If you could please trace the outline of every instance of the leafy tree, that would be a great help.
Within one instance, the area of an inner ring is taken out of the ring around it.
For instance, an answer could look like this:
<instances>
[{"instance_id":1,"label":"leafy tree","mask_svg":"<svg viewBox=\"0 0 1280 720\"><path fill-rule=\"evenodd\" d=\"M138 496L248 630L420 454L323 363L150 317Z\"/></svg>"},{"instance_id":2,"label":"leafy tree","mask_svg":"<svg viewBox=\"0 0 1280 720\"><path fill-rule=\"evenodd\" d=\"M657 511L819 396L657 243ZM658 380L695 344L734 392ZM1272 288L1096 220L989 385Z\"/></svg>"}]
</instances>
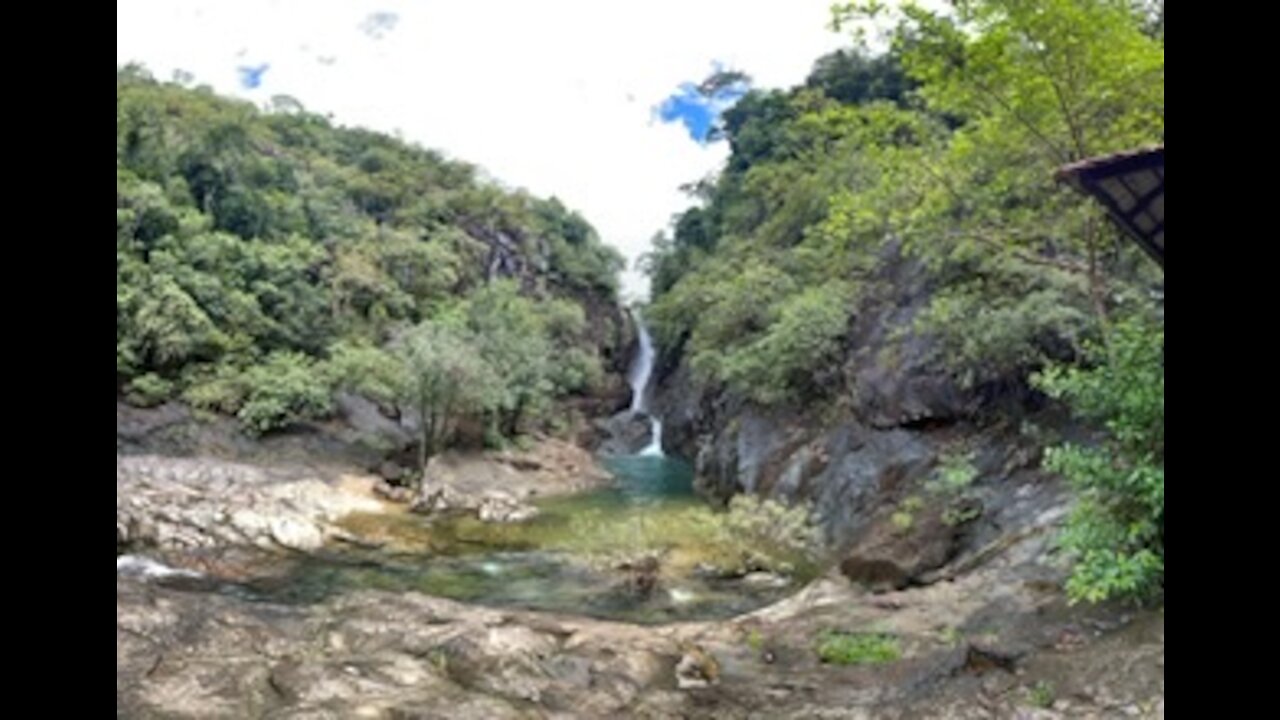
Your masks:
<instances>
[{"instance_id":1,"label":"leafy tree","mask_svg":"<svg viewBox=\"0 0 1280 720\"><path fill-rule=\"evenodd\" d=\"M479 352L479 339L469 330L454 322L427 321L408 331L395 342L394 351L404 365L405 381L402 387L403 401L418 414L421 430L421 441L419 445L419 469L424 472L428 461L452 439L460 419L481 414L493 408L503 399L499 393L500 381L496 371Z\"/></svg>"},{"instance_id":2,"label":"leafy tree","mask_svg":"<svg viewBox=\"0 0 1280 720\"><path fill-rule=\"evenodd\" d=\"M838 372L816 372L843 359L817 354L778 365L785 337L803 324L792 321L785 333L780 327L789 302L809 307L813 326L839 327L863 301L893 292L880 283L886 268L909 261L927 273L928 303L891 343L917 336L931 337L937 363L969 387L1024 378L1046 363L1080 357L1085 339L1098 337L1114 312L1156 279L1088 202L1053 182L1054 169L1068 161L1158 140L1163 136L1163 44L1143 29L1148 17L1131 3L1108 0L973 0L944 12L905 2L894 16L883 3L840 5L836 17L886 19L891 52L878 57L861 48L820 59L807 85L787 91L751 92L725 114L725 134L733 150L725 171L713 182L698 185L700 204L681 214L644 262L653 280L655 336L668 351L683 350L706 381L725 382L770 405L795 395L801 377L822 377L828 398L850 391ZM822 287L823 300L792 298ZM792 382L764 382L775 369Z\"/></svg>"},{"instance_id":3,"label":"leafy tree","mask_svg":"<svg viewBox=\"0 0 1280 720\"><path fill-rule=\"evenodd\" d=\"M126 396L132 404L141 407L151 407L162 403L170 399L173 394L173 383L153 373L135 377L128 385Z\"/></svg>"},{"instance_id":4,"label":"leafy tree","mask_svg":"<svg viewBox=\"0 0 1280 720\"><path fill-rule=\"evenodd\" d=\"M189 369L184 378L186 387L181 396L184 401L199 409L235 416L244 405L249 391L243 367L229 358L216 365L202 365Z\"/></svg>"},{"instance_id":5,"label":"leafy tree","mask_svg":"<svg viewBox=\"0 0 1280 720\"><path fill-rule=\"evenodd\" d=\"M824 285L810 288L788 298L778 309L778 318L759 339L733 352L726 358L723 373L728 383L742 394L764 405L778 404L793 396L810 397L819 395L821 385L814 372L838 365L842 342L848 330L850 318L849 291L838 280Z\"/></svg>"},{"instance_id":6,"label":"leafy tree","mask_svg":"<svg viewBox=\"0 0 1280 720\"><path fill-rule=\"evenodd\" d=\"M581 215L568 209L555 197L548 201L537 203L534 209L538 227L544 237L548 238L551 252L550 259L554 271L562 276L568 284L582 290L602 290L615 295L618 289L618 277L625 264L621 255L610 246L600 243L595 231Z\"/></svg>"},{"instance_id":7,"label":"leafy tree","mask_svg":"<svg viewBox=\"0 0 1280 720\"><path fill-rule=\"evenodd\" d=\"M225 344L226 339L201 307L178 284L172 277L161 275L149 278L142 291L134 300L135 308L132 313L132 356L139 358L148 366L160 370L171 370L189 361L215 358Z\"/></svg>"},{"instance_id":8,"label":"leafy tree","mask_svg":"<svg viewBox=\"0 0 1280 720\"><path fill-rule=\"evenodd\" d=\"M919 94L930 110L964 119L946 153L920 166L923 174L916 183L929 189L907 227L914 248L938 263L979 263L983 274L1022 273L1028 264L1043 276L1069 289L1077 276L1085 280L1092 313L1104 323L1109 313L1108 257L1113 256L1114 233L1100 220L1098 212L1053 182L1054 169L1065 163L1161 140L1164 132L1164 43L1143 32L1144 15L1132 3L1115 0L965 0L946 13L915 2L903 3L889 35L909 75L920 83ZM888 9L879 2L842 5L838 17L883 19Z\"/></svg>"},{"instance_id":9,"label":"leafy tree","mask_svg":"<svg viewBox=\"0 0 1280 720\"><path fill-rule=\"evenodd\" d=\"M905 103L909 92L915 87L915 82L904 72L899 58L894 54L888 54L875 56L853 49L842 49L817 59L806 83L809 87L819 88L827 97L847 104L856 105L878 100L888 100L901 105Z\"/></svg>"},{"instance_id":10,"label":"leafy tree","mask_svg":"<svg viewBox=\"0 0 1280 720\"><path fill-rule=\"evenodd\" d=\"M498 392L495 410L500 418L498 429L504 436L513 437L519 433L522 422L531 412L537 412L555 390L551 379L554 358L545 320L535 303L519 294L518 289L512 282L498 282L478 291L469 298L464 309L468 326L475 337L480 355L495 373Z\"/></svg>"},{"instance_id":11,"label":"leafy tree","mask_svg":"<svg viewBox=\"0 0 1280 720\"><path fill-rule=\"evenodd\" d=\"M889 229L884 215L875 208L898 200L897 169L937 144L942 127L928 118L881 103L851 107L803 91L793 97L795 112L779 132L789 145L788 158L755 163L740 175L727 170L708 207L692 209L682 217L673 240L656 248L647 265L655 276L655 300L650 316L658 340L666 348L683 347L702 379L722 383L765 406L838 393L843 382L838 371L846 346L843 342L858 302L875 288L874 271L883 256ZM692 240L685 223L696 216L701 232L718 232L714 240Z\"/></svg>"}]
</instances>

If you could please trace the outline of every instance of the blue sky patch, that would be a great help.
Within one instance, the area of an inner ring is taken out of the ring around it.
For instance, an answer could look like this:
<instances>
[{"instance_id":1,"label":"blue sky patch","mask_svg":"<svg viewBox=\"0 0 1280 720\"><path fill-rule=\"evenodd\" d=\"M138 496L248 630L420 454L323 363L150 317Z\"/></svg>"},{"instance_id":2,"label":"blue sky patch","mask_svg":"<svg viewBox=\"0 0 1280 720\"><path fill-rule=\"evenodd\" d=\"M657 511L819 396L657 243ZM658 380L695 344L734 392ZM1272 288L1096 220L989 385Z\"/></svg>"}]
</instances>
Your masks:
<instances>
[{"instance_id":1,"label":"blue sky patch","mask_svg":"<svg viewBox=\"0 0 1280 720\"><path fill-rule=\"evenodd\" d=\"M679 122L683 124L694 141L702 144L706 143L721 114L746 94L748 88L745 82L737 83L716 89L709 94L697 84L690 82L681 84L679 91L666 98L656 111L662 121L668 123Z\"/></svg>"},{"instance_id":2,"label":"blue sky patch","mask_svg":"<svg viewBox=\"0 0 1280 720\"><path fill-rule=\"evenodd\" d=\"M267 63L256 66L241 66L237 68L240 78L240 82L241 86L247 89L255 89L260 87L262 83L262 77L271 66Z\"/></svg>"}]
</instances>

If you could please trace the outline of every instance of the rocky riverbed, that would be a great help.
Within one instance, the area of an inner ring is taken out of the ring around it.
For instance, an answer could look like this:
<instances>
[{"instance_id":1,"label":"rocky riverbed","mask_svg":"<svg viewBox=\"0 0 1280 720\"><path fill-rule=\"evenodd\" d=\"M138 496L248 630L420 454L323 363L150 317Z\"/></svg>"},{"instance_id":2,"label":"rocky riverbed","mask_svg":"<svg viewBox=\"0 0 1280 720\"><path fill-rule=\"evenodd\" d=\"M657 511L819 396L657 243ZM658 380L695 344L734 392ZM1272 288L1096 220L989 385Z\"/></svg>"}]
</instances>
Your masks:
<instances>
[{"instance_id":1,"label":"rocky riverbed","mask_svg":"<svg viewBox=\"0 0 1280 720\"><path fill-rule=\"evenodd\" d=\"M326 548L375 543L350 518L402 517L405 508L376 498L373 477L293 467L266 468L211 460L117 457L117 717L411 718L773 718L1163 717L1164 615L1115 608L1067 609L1057 584L1062 572L1052 546L1053 513L1028 519L1023 529L951 562L949 572L878 595L833 570L772 605L727 619L643 625L585 618L575 613L539 612L461 603L412 591L355 589L301 602L274 601L227 590L228 583L279 571ZM449 459L437 477L459 497L481 498L494 490L484 479L498 479L516 502L591 486L608 476L589 459L560 447L521 456ZM893 651L871 664L826 663L819 645L832 633L875 638ZM143 552L174 567L141 566L124 552Z\"/></svg>"}]
</instances>

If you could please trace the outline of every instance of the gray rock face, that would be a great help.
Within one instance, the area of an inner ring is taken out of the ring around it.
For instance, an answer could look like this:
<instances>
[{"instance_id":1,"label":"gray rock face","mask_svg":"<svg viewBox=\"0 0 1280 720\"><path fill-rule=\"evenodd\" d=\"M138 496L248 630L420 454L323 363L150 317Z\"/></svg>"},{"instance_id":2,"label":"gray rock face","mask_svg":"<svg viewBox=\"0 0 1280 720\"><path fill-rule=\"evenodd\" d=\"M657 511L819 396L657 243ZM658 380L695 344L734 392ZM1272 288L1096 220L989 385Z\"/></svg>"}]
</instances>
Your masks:
<instances>
[{"instance_id":1,"label":"gray rock face","mask_svg":"<svg viewBox=\"0 0 1280 720\"><path fill-rule=\"evenodd\" d=\"M623 456L637 454L649 446L653 439L653 430L651 418L646 413L627 410L604 420L597 421L595 446L598 452L605 455Z\"/></svg>"},{"instance_id":2,"label":"gray rock face","mask_svg":"<svg viewBox=\"0 0 1280 720\"><path fill-rule=\"evenodd\" d=\"M185 428L192 420L189 410L181 405L168 404L152 409L145 409L134 408L117 400L116 430L117 434L117 453L128 452L144 452L154 446L167 444L171 447L181 447L184 443Z\"/></svg>"},{"instance_id":3,"label":"gray rock face","mask_svg":"<svg viewBox=\"0 0 1280 720\"><path fill-rule=\"evenodd\" d=\"M246 436L233 418L196 416L186 407L175 403L147 409L133 407L117 400L117 455L212 458L251 464L312 466L329 465L375 469L390 455L402 454L413 439L398 423L385 416L373 403L357 396L342 394L337 399L335 416L328 421L300 424L285 432L258 438Z\"/></svg>"},{"instance_id":4,"label":"gray rock face","mask_svg":"<svg viewBox=\"0 0 1280 720\"><path fill-rule=\"evenodd\" d=\"M335 401L338 416L349 430L354 439L376 447L383 447L391 451L407 448L417 439L402 424L388 417L378 405L363 397L346 392L337 394Z\"/></svg>"},{"instance_id":5,"label":"gray rock face","mask_svg":"<svg viewBox=\"0 0 1280 720\"><path fill-rule=\"evenodd\" d=\"M910 584L921 581L925 574L943 567L958 555L962 547L966 527L947 523L940 507L932 507L917 515L900 515L909 519L909 524L895 523L893 518L880 515L861 537L855 550L842 561L840 568L843 575L851 581L876 591L884 592L904 589Z\"/></svg>"},{"instance_id":6,"label":"gray rock face","mask_svg":"<svg viewBox=\"0 0 1280 720\"><path fill-rule=\"evenodd\" d=\"M919 576L940 557L944 563L964 555L1008 528L1024 526L1037 515L1065 502L1061 491L1035 492L1035 502L1018 504L1019 492L1048 482L1034 472L1036 455L1014 427L991 424L990 416L1016 417L1028 411L1016 389L1003 394L964 389L938 365L933 340L910 330L932 294L925 274L909 260L890 257L878 287L858 310L848 336L844 364L839 370L848 399L836 412L824 401L822 410L800 406L762 410L735 396L698 383L687 363L670 355L661 361L655 408L665 424L668 447L695 462L697 488L702 495L723 500L741 492L812 505L831 543L876 568L882 562L905 562L905 577ZM940 542L928 552L907 551L905 542L890 553L884 529L901 505L919 495L931 501L927 488L945 457L960 452L973 452L979 476L969 498L981 507L979 520L958 538ZM1017 505L1022 516L1004 512Z\"/></svg>"}]
</instances>

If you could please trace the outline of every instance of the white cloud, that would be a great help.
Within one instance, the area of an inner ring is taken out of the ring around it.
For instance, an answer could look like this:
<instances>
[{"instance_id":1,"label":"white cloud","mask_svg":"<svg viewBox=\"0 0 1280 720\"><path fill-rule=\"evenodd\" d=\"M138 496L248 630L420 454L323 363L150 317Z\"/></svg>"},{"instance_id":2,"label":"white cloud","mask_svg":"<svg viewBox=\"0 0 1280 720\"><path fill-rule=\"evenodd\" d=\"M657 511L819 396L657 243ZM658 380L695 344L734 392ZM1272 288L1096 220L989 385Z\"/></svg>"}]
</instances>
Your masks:
<instances>
[{"instance_id":1,"label":"white cloud","mask_svg":"<svg viewBox=\"0 0 1280 720\"><path fill-rule=\"evenodd\" d=\"M690 141L683 126L654 121L651 110L684 82L702 80L716 60L750 73L761 86L781 87L802 81L815 57L844 43L826 28L831 0L656 0L626 4L596 0L350 0L346 2L234 0L117 0L117 63L140 61L163 79L179 68L223 92L262 101L277 93L289 94L314 111L331 112L339 122L404 133L404 137L481 166L505 184L559 197L583 214L632 261L645 250L652 235L689 203L677 186L715 172L726 157L723 145L701 147ZM237 67L271 64L258 89L248 90L238 84ZM375 13L394 14L397 22L380 24L377 39L365 31ZM643 279L629 271L625 284L630 295L643 293Z\"/></svg>"}]
</instances>

